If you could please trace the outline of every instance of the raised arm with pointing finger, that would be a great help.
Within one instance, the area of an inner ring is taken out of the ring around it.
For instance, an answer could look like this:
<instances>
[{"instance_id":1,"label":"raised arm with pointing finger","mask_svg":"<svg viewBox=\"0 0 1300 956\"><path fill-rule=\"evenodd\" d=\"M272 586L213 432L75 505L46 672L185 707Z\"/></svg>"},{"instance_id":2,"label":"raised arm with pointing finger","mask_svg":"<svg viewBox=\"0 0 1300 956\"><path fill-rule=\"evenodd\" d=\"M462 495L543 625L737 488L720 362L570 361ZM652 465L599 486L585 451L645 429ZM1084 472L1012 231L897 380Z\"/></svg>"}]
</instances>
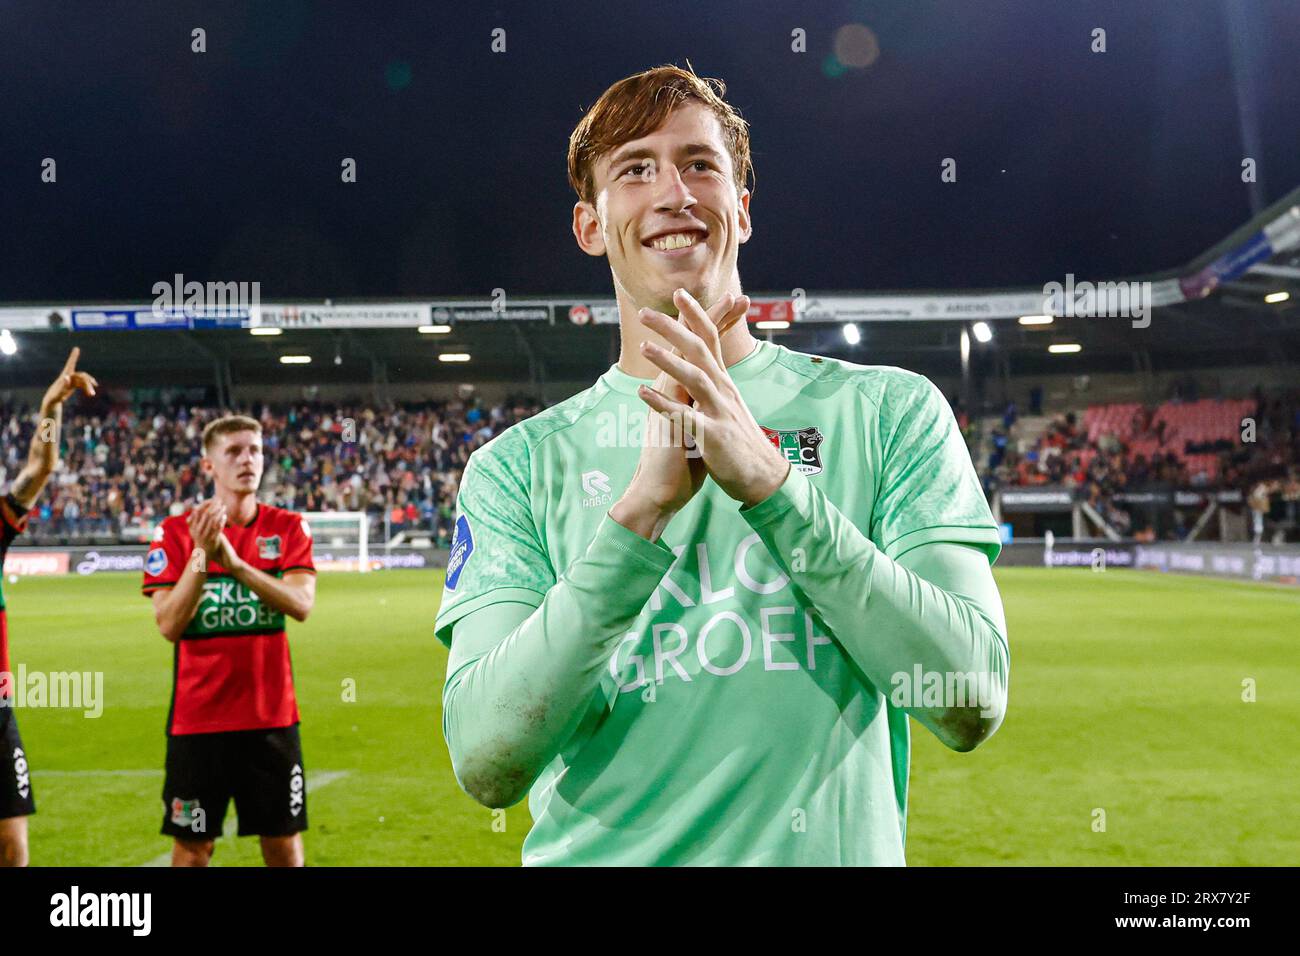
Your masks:
<instances>
[{"instance_id":1,"label":"raised arm with pointing finger","mask_svg":"<svg viewBox=\"0 0 1300 956\"><path fill-rule=\"evenodd\" d=\"M63 403L76 391L81 391L88 396L95 396L98 383L90 374L76 370L80 349L73 347L61 372L45 393L40 406L38 423L29 448L28 460L11 485L10 494L25 509L31 508L58 464L61 433Z\"/></svg>"},{"instance_id":2,"label":"raised arm with pointing finger","mask_svg":"<svg viewBox=\"0 0 1300 956\"><path fill-rule=\"evenodd\" d=\"M27 460L0 501L0 569L10 545L27 526L28 514L58 464L63 404L76 390L93 397L98 385L92 375L75 370L80 350L73 348L60 372L43 397ZM2 583L0 579L0 866L26 866L28 859L26 817L36 812L30 779L30 768L13 709L8 706L12 673L8 653L7 615Z\"/></svg>"}]
</instances>

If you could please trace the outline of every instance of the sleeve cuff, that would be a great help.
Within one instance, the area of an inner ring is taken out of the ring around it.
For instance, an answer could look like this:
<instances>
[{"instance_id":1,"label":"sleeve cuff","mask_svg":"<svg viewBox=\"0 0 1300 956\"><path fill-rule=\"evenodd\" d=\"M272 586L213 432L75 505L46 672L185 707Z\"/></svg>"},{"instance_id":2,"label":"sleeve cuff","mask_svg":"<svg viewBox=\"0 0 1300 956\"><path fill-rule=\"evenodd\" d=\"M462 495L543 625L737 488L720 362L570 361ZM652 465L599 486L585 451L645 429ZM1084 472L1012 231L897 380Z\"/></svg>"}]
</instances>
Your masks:
<instances>
[{"instance_id":1,"label":"sleeve cuff","mask_svg":"<svg viewBox=\"0 0 1300 956\"><path fill-rule=\"evenodd\" d=\"M809 513L813 488L805 475L792 465L784 482L775 492L761 502L751 507L741 506L740 513L755 531L773 523L792 510L805 515Z\"/></svg>"},{"instance_id":2,"label":"sleeve cuff","mask_svg":"<svg viewBox=\"0 0 1300 956\"><path fill-rule=\"evenodd\" d=\"M660 576L667 572L676 559L672 551L661 541L652 542L621 525L606 513L592 541L591 549L615 548L650 570L659 572Z\"/></svg>"}]
</instances>

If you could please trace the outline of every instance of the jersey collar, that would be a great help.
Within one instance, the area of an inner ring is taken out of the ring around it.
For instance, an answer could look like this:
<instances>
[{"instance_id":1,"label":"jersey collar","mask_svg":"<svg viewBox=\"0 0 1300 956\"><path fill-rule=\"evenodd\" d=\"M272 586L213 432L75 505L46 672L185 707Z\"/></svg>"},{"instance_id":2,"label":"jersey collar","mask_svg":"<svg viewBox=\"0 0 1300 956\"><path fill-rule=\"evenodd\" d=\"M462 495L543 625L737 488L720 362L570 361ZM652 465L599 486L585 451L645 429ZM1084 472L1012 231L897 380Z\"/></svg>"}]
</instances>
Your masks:
<instances>
[{"instance_id":1,"label":"jersey collar","mask_svg":"<svg viewBox=\"0 0 1300 956\"><path fill-rule=\"evenodd\" d=\"M755 378L775 360L779 346L762 339L757 339L755 348L744 358L728 367L727 371L735 382L741 383ZM632 376L625 372L615 363L599 379L612 390L626 394L635 394L639 385L652 385L653 379L643 379Z\"/></svg>"},{"instance_id":2,"label":"jersey collar","mask_svg":"<svg viewBox=\"0 0 1300 956\"><path fill-rule=\"evenodd\" d=\"M244 529L251 528L257 524L260 514L261 506L259 501L256 505L254 515L247 524L243 525L236 524L234 521L229 522L232 527Z\"/></svg>"}]
</instances>

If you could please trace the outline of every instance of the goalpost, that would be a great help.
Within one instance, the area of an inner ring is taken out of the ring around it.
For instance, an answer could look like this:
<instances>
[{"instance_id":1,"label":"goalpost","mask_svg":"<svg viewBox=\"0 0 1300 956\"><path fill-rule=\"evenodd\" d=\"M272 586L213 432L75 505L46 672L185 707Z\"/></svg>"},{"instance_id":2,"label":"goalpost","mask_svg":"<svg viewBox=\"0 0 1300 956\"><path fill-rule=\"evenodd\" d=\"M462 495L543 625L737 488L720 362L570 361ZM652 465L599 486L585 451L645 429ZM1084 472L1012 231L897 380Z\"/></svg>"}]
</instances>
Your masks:
<instances>
[{"instance_id":1,"label":"goalpost","mask_svg":"<svg viewBox=\"0 0 1300 956\"><path fill-rule=\"evenodd\" d=\"M364 573L371 571L369 551L368 515L364 512L303 512L302 517L308 523L313 542L313 550L318 567L322 570L346 570Z\"/></svg>"}]
</instances>

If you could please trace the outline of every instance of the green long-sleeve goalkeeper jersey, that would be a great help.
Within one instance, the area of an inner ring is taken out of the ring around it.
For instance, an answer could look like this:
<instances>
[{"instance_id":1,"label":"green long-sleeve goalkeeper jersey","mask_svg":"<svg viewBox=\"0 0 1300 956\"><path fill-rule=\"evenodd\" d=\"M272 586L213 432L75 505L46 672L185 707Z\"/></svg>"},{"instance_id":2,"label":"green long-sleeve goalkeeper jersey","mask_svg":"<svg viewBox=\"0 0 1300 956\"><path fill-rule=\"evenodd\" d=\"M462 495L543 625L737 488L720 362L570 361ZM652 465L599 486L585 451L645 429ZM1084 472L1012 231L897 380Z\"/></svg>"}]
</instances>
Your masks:
<instances>
[{"instance_id":1,"label":"green long-sleeve goalkeeper jersey","mask_svg":"<svg viewBox=\"0 0 1300 956\"><path fill-rule=\"evenodd\" d=\"M480 799L514 802L527 792L534 825L524 844L524 864L903 864L911 712L956 747L969 722L943 723L943 695L923 698L923 689L965 680L986 714L1000 713L1009 665L1005 626L988 568L999 551L999 537L952 413L940 392L924 377L895 368L858 365L762 343L728 370L759 425L793 466L782 488L755 507L743 508L710 480L654 543L618 525L606 514L637 468L646 409L634 391L642 382L613 365L592 388L507 430L472 455L460 487L454 540L435 634L452 649L444 695L444 728L460 784ZM907 570L908 560L946 542L975 547L978 575L960 573L945 591ZM536 609L507 635L456 623L494 605Z\"/></svg>"}]
</instances>

